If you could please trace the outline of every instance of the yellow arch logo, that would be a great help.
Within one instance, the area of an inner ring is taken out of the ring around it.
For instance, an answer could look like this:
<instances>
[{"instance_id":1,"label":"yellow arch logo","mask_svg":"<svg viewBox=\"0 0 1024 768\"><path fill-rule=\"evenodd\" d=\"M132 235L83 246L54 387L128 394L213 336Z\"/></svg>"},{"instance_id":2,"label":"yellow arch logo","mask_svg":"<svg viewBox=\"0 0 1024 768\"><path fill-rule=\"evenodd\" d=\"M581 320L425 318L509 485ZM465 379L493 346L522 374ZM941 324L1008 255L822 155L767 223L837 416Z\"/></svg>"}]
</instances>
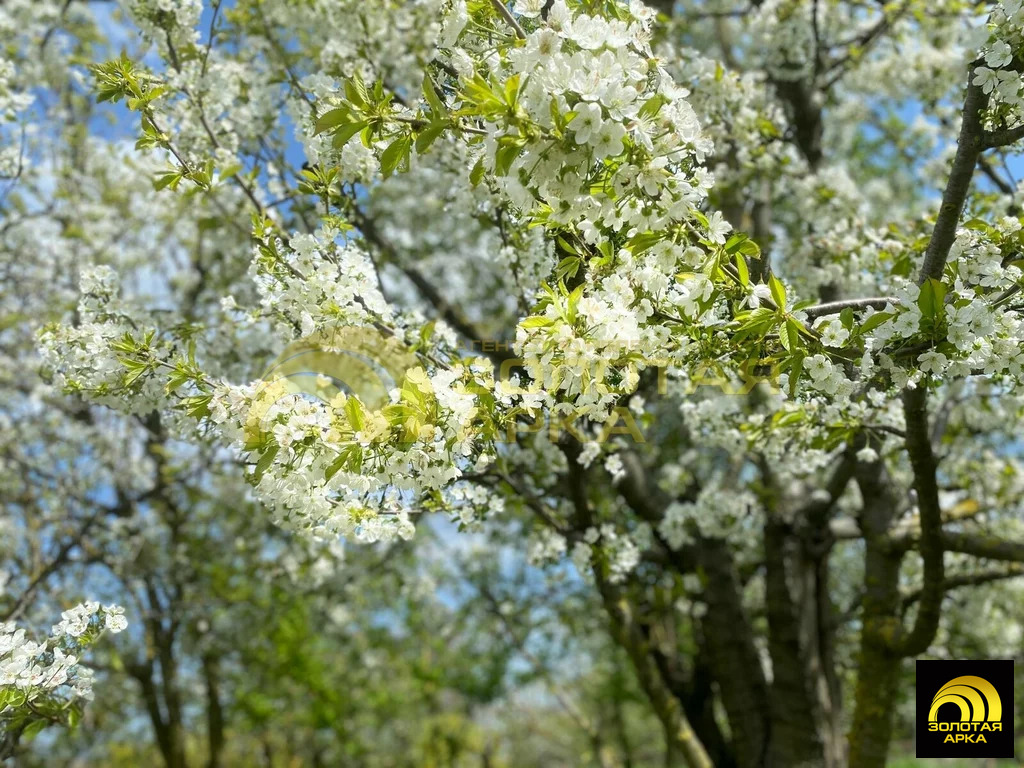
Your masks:
<instances>
[{"instance_id":1,"label":"yellow arch logo","mask_svg":"<svg viewBox=\"0 0 1024 768\"><path fill-rule=\"evenodd\" d=\"M994 686L986 680L977 676L960 676L949 681L937 692L932 701L928 718L929 722L936 722L938 709L944 704L951 703L957 705L961 713L960 722L999 722L1002 718L1002 705L1000 697Z\"/></svg>"},{"instance_id":2,"label":"yellow arch logo","mask_svg":"<svg viewBox=\"0 0 1024 768\"><path fill-rule=\"evenodd\" d=\"M263 443L266 435L274 428L279 402L299 399L328 404L340 393L356 396L368 410L376 412L388 403L390 389L401 388L409 371L419 363L415 353L398 338L372 327L354 326L341 326L293 341L269 366L255 389L245 424L247 443Z\"/></svg>"}]
</instances>

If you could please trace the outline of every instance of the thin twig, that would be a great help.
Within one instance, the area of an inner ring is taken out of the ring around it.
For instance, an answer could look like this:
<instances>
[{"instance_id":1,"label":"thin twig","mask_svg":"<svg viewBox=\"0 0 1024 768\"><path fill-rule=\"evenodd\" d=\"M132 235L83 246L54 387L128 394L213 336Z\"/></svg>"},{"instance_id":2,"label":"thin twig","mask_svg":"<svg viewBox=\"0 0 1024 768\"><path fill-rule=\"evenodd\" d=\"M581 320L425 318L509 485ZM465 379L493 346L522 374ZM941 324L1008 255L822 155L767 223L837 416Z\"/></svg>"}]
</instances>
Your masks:
<instances>
[{"instance_id":1,"label":"thin twig","mask_svg":"<svg viewBox=\"0 0 1024 768\"><path fill-rule=\"evenodd\" d=\"M815 318L827 315L839 313L848 308L856 310L869 308L882 309L888 304L899 305L899 300L893 297L873 297L867 298L840 300L807 307L802 310L810 318Z\"/></svg>"},{"instance_id":2,"label":"thin twig","mask_svg":"<svg viewBox=\"0 0 1024 768\"><path fill-rule=\"evenodd\" d=\"M524 30L504 3L500 0L491 0L492 5L512 28L519 39L525 39L526 35Z\"/></svg>"}]
</instances>

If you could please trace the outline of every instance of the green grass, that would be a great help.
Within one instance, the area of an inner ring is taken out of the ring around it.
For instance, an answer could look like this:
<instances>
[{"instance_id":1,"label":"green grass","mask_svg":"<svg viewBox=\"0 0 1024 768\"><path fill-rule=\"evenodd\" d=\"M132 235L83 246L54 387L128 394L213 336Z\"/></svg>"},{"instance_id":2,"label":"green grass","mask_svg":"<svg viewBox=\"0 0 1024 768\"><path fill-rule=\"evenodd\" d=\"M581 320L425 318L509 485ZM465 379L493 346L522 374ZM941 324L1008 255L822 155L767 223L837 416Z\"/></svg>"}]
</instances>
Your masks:
<instances>
[{"instance_id":1,"label":"green grass","mask_svg":"<svg viewBox=\"0 0 1024 768\"><path fill-rule=\"evenodd\" d=\"M891 758L888 762L887 768L1019 768L1022 764L1015 760L955 759L948 758L944 759L936 759L918 758L903 755Z\"/></svg>"}]
</instances>

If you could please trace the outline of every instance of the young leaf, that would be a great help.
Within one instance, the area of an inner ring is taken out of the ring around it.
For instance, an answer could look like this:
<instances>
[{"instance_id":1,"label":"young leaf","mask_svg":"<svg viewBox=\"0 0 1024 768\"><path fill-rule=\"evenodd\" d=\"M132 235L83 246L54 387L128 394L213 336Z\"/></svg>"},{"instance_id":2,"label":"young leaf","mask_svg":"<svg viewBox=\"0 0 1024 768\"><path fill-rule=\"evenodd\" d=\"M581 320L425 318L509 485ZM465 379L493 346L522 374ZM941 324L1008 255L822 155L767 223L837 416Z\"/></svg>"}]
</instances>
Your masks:
<instances>
[{"instance_id":1,"label":"young leaf","mask_svg":"<svg viewBox=\"0 0 1024 768\"><path fill-rule=\"evenodd\" d=\"M434 142L444 131L448 125L446 121L436 121L424 128L417 137L415 143L415 147L418 154L424 154Z\"/></svg>"},{"instance_id":2,"label":"young leaf","mask_svg":"<svg viewBox=\"0 0 1024 768\"><path fill-rule=\"evenodd\" d=\"M351 110L347 107L340 107L326 112L315 120L314 127L314 135L318 135L323 132L328 131L351 121L353 116Z\"/></svg>"},{"instance_id":3,"label":"young leaf","mask_svg":"<svg viewBox=\"0 0 1024 768\"><path fill-rule=\"evenodd\" d=\"M946 288L940 281L930 278L921 286L920 294L917 303L921 311L924 318L933 320L939 318L944 313L943 303L946 292Z\"/></svg>"},{"instance_id":4,"label":"young leaf","mask_svg":"<svg viewBox=\"0 0 1024 768\"><path fill-rule=\"evenodd\" d=\"M385 178L389 177L399 166L408 160L409 155L411 148L412 140L410 134L402 134L394 140L390 144L381 155L380 159L381 171Z\"/></svg>"},{"instance_id":5,"label":"young leaf","mask_svg":"<svg viewBox=\"0 0 1024 768\"><path fill-rule=\"evenodd\" d=\"M357 122L345 124L337 129L333 136L332 145L335 149L340 149L357 133L370 125L368 120L363 120Z\"/></svg>"},{"instance_id":6,"label":"young leaf","mask_svg":"<svg viewBox=\"0 0 1024 768\"><path fill-rule=\"evenodd\" d=\"M472 186L474 187L478 186L484 175L485 169L481 158L474 166L470 173L469 179Z\"/></svg>"},{"instance_id":7,"label":"young leaf","mask_svg":"<svg viewBox=\"0 0 1024 768\"><path fill-rule=\"evenodd\" d=\"M749 284L749 271L745 257L741 254L737 253L734 258L735 263L741 285L745 288L747 288Z\"/></svg>"},{"instance_id":8,"label":"young leaf","mask_svg":"<svg viewBox=\"0 0 1024 768\"><path fill-rule=\"evenodd\" d=\"M769 277L769 287L773 299L780 310L786 309L786 291L784 285L774 274Z\"/></svg>"},{"instance_id":9,"label":"young leaf","mask_svg":"<svg viewBox=\"0 0 1024 768\"><path fill-rule=\"evenodd\" d=\"M423 91L425 99L430 107L435 116L440 116L444 115L446 110L433 85L431 78L428 75L424 77L423 86Z\"/></svg>"},{"instance_id":10,"label":"young leaf","mask_svg":"<svg viewBox=\"0 0 1024 768\"><path fill-rule=\"evenodd\" d=\"M279 446L275 444L269 447L261 456L257 462L252 476L254 483L258 484L262 477L273 461L279 450Z\"/></svg>"}]
</instances>

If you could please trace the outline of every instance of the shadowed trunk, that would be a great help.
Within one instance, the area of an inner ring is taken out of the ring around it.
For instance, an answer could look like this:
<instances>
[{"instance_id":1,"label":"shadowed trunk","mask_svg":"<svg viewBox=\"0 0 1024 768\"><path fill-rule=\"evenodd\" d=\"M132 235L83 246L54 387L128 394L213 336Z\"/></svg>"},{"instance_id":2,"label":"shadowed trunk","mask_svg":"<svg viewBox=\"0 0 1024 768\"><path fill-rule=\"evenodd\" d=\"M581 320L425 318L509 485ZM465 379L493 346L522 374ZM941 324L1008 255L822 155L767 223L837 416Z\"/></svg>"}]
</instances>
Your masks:
<instances>
[{"instance_id":1,"label":"shadowed trunk","mask_svg":"<svg viewBox=\"0 0 1024 768\"><path fill-rule=\"evenodd\" d=\"M223 710L220 699L220 688L219 663L217 658L211 654L205 654L202 659L203 673L207 703L206 708L208 751L208 768L218 768L221 764L220 756L224 746L224 721Z\"/></svg>"},{"instance_id":2,"label":"shadowed trunk","mask_svg":"<svg viewBox=\"0 0 1024 768\"><path fill-rule=\"evenodd\" d=\"M706 581L704 594L708 607L701 626L706 636L709 667L718 685L723 706L729 719L737 765L743 768L766 766L770 748L769 698L767 685L753 637L753 632L742 606L739 587L731 552L724 541L705 538L698 547L700 563Z\"/></svg>"},{"instance_id":3,"label":"shadowed trunk","mask_svg":"<svg viewBox=\"0 0 1024 768\"><path fill-rule=\"evenodd\" d=\"M769 626L769 648L772 661L773 679L771 688L772 746L773 765L784 766L823 762L823 742L818 730L810 676L800 639L800 625L805 616L798 616L787 561L796 559L795 543L786 526L775 520L769 520L765 528L766 604ZM807 595L809 584L800 584L800 591ZM806 600L799 603L806 607Z\"/></svg>"},{"instance_id":4,"label":"shadowed trunk","mask_svg":"<svg viewBox=\"0 0 1024 768\"><path fill-rule=\"evenodd\" d=\"M901 553L894 550L888 538L888 531L895 514L898 499L884 476L881 464L876 462L857 470L856 477L864 502L860 523L865 543L864 576L864 593L862 601L862 628L853 720L849 735L850 753L849 768L877 768L885 764L891 738L901 658L892 648L900 627L899 611L900 599L898 584Z\"/></svg>"}]
</instances>

